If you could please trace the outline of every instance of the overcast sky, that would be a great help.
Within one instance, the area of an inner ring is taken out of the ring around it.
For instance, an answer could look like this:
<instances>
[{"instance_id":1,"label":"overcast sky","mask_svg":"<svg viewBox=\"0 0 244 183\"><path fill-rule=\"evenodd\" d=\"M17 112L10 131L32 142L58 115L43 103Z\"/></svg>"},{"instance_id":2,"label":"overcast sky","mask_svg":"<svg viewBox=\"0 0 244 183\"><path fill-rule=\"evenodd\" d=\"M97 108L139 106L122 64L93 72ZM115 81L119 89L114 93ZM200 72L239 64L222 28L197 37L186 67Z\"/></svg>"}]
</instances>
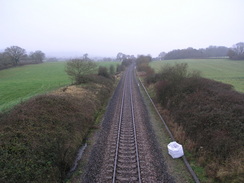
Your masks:
<instances>
[{"instance_id":1,"label":"overcast sky","mask_svg":"<svg viewBox=\"0 0 244 183\"><path fill-rule=\"evenodd\" d=\"M211 45L231 47L234 44L244 41L244 0L0 0L0 50L4 50L7 47L14 45L22 47L28 52L37 50L41 50L48 56L69 56L73 57L82 55L87 52L91 56L105 56L116 57L118 52L137 56L139 54L149 54L156 56L163 51L167 52L176 49L181 49L190 47L197 48L205 48Z\"/></svg>"}]
</instances>

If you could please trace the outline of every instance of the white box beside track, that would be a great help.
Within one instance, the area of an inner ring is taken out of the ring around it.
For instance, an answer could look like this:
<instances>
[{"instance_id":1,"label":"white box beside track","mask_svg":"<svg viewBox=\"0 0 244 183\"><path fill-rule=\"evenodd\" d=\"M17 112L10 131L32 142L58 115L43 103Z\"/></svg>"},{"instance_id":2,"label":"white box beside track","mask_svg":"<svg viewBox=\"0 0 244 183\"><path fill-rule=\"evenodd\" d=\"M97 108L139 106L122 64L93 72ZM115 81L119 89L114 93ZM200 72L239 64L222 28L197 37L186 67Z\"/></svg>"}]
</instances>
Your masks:
<instances>
[{"instance_id":1,"label":"white box beside track","mask_svg":"<svg viewBox=\"0 0 244 183\"><path fill-rule=\"evenodd\" d=\"M179 158L183 156L184 154L182 145L174 141L172 142L167 145L168 149L168 153L173 157L171 158Z\"/></svg>"}]
</instances>

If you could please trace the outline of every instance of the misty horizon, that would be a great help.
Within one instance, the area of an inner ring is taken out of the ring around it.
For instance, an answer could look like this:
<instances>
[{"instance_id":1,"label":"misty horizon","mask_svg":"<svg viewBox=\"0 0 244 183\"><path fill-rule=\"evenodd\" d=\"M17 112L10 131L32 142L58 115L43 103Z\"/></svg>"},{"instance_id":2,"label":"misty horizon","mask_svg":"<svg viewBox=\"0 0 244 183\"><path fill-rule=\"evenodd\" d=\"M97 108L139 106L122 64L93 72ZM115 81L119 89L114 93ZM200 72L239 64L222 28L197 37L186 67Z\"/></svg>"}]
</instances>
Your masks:
<instances>
[{"instance_id":1,"label":"misty horizon","mask_svg":"<svg viewBox=\"0 0 244 183\"><path fill-rule=\"evenodd\" d=\"M160 52L167 52L177 49L185 49L189 47L197 49L206 48L212 45L230 47L239 42L244 42L243 37L244 25L241 19L244 15L242 8L244 5L244 1L240 0L216 0L212 1L208 0L174 0L170 1L160 0L123 0L65 0L61 1L55 0L10 0L8 1L0 0L0 21L1 25L0 34L1 37L0 50L15 45L25 49L28 53L32 51L39 50L43 51L47 57L79 57L86 53L91 57L116 57L117 53L121 52L129 55L150 55L156 58Z\"/></svg>"},{"instance_id":2,"label":"misty horizon","mask_svg":"<svg viewBox=\"0 0 244 183\"><path fill-rule=\"evenodd\" d=\"M76 51L58 51L52 52L46 51L45 54L47 58L55 57L60 58L74 58L83 57L84 54L87 54L82 52ZM116 58L117 54L113 55L101 55L91 54L87 53L89 58L106 58L104 57L112 58ZM234 44L233 45L228 47L229 46L219 45L209 45L208 47L204 48L195 48L190 46L185 48L181 48L182 49L192 48L195 49L199 50L200 49L205 49L211 46L222 47L222 46L224 47L231 48ZM152 55L149 53L145 54L131 54L135 56L142 55L149 55L153 57L154 58L158 57L160 53L156 54L157 55ZM31 51L32 52L36 50L26 50L26 51L28 55ZM171 50L168 51L168 52L164 52L166 53L170 52L171 51L180 49L180 48L176 48ZM0 49L0 52L4 52L5 49ZM17 45L10 45L13 46L19 46ZM127 53L122 53L125 54L127 55ZM24 47L23 49L25 49Z\"/></svg>"}]
</instances>

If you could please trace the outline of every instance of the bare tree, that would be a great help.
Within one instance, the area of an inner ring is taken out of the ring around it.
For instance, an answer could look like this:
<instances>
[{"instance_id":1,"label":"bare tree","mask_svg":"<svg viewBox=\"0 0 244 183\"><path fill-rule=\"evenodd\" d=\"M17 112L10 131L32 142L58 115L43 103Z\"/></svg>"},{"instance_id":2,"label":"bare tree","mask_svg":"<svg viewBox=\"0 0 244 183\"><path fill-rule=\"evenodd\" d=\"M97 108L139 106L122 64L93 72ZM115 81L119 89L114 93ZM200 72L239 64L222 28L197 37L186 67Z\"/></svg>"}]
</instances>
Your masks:
<instances>
[{"instance_id":1,"label":"bare tree","mask_svg":"<svg viewBox=\"0 0 244 183\"><path fill-rule=\"evenodd\" d=\"M87 82L86 75L90 74L96 67L96 65L93 61L81 59L73 59L67 62L65 70L66 72L75 83L78 84Z\"/></svg>"},{"instance_id":2,"label":"bare tree","mask_svg":"<svg viewBox=\"0 0 244 183\"><path fill-rule=\"evenodd\" d=\"M25 49L22 48L17 46L13 46L9 47L5 49L5 52L14 62L16 66L20 61L21 58L25 56L26 52Z\"/></svg>"},{"instance_id":3,"label":"bare tree","mask_svg":"<svg viewBox=\"0 0 244 183\"><path fill-rule=\"evenodd\" d=\"M31 59L38 63L42 63L45 58L45 55L42 51L38 50L34 52L31 52L29 56L30 56Z\"/></svg>"},{"instance_id":4,"label":"bare tree","mask_svg":"<svg viewBox=\"0 0 244 183\"><path fill-rule=\"evenodd\" d=\"M233 46L230 50L229 49L228 55L230 59L239 60L244 60L244 42L239 42L241 43L238 43L234 45Z\"/></svg>"},{"instance_id":5,"label":"bare tree","mask_svg":"<svg viewBox=\"0 0 244 183\"><path fill-rule=\"evenodd\" d=\"M83 55L83 59L86 61L88 61L89 60L88 55L88 53L86 53Z\"/></svg>"},{"instance_id":6,"label":"bare tree","mask_svg":"<svg viewBox=\"0 0 244 183\"><path fill-rule=\"evenodd\" d=\"M239 55L240 55L244 54L244 42L240 42L238 43L233 46L233 50Z\"/></svg>"},{"instance_id":7,"label":"bare tree","mask_svg":"<svg viewBox=\"0 0 244 183\"><path fill-rule=\"evenodd\" d=\"M161 52L158 57L161 59L159 60L164 60L164 58L166 54L165 52Z\"/></svg>"},{"instance_id":8,"label":"bare tree","mask_svg":"<svg viewBox=\"0 0 244 183\"><path fill-rule=\"evenodd\" d=\"M123 61L123 60L125 56L126 55L120 52L116 55L118 56L116 57L118 61Z\"/></svg>"}]
</instances>

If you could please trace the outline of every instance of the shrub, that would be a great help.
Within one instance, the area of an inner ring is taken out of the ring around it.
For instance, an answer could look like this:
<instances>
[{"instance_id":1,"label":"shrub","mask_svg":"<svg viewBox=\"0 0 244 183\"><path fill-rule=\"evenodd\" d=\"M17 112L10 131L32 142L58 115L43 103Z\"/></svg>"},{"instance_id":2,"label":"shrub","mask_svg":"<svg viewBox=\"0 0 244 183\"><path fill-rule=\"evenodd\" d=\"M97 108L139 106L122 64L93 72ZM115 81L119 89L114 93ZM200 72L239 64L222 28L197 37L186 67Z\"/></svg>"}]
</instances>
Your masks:
<instances>
[{"instance_id":1,"label":"shrub","mask_svg":"<svg viewBox=\"0 0 244 183\"><path fill-rule=\"evenodd\" d=\"M152 57L150 55L144 56L146 55L139 55L136 60L137 67L138 66L142 64L146 64L147 65L152 61Z\"/></svg>"},{"instance_id":2,"label":"shrub","mask_svg":"<svg viewBox=\"0 0 244 183\"><path fill-rule=\"evenodd\" d=\"M169 81L173 83L177 83L181 82L184 78L188 77L188 64L186 63L179 63L181 64L176 64L173 66L172 66L169 64L167 64L163 67L162 68L159 75L161 80L165 80Z\"/></svg>"},{"instance_id":3,"label":"shrub","mask_svg":"<svg viewBox=\"0 0 244 183\"><path fill-rule=\"evenodd\" d=\"M83 114L78 110L82 105L75 98L71 98L55 96L40 96L29 101L16 108L7 115L1 123L2 142L1 143L1 179L3 181L14 182L17 180L20 182L25 182L34 181L41 182L41 180L47 180L54 181L60 180L71 165L71 161L77 149L77 143L80 143L86 132L85 128L90 125L88 121L92 120L92 116L88 117ZM78 118L82 121L81 124ZM78 132L83 130L83 133Z\"/></svg>"},{"instance_id":4,"label":"shrub","mask_svg":"<svg viewBox=\"0 0 244 183\"><path fill-rule=\"evenodd\" d=\"M117 66L116 72L118 73L121 72L125 70L125 66L121 64L120 64L118 65Z\"/></svg>"},{"instance_id":5,"label":"shrub","mask_svg":"<svg viewBox=\"0 0 244 183\"><path fill-rule=\"evenodd\" d=\"M127 67L133 63L133 59L128 58L124 58L121 64L122 66Z\"/></svg>"},{"instance_id":6,"label":"shrub","mask_svg":"<svg viewBox=\"0 0 244 183\"><path fill-rule=\"evenodd\" d=\"M244 137L242 132L243 126L242 127L244 112L244 106L241 104L244 102L244 98L243 94L238 93L232 90L230 85L225 84L206 79L200 78L198 79L199 87L194 84L189 87L190 80L183 81L181 85L182 89L182 94L177 106L173 105L168 106L173 112L176 117L177 122L183 125L189 137L209 151L210 151L212 155L221 160L225 160L240 147L243 147L243 142L239 139ZM170 98L173 102L177 97L175 95Z\"/></svg>"},{"instance_id":7,"label":"shrub","mask_svg":"<svg viewBox=\"0 0 244 183\"><path fill-rule=\"evenodd\" d=\"M89 60L79 59L73 59L67 62L65 70L66 72L74 82L75 84L79 84L88 82L86 77L87 75L92 73L92 71L96 68L96 64L93 62Z\"/></svg>"},{"instance_id":8,"label":"shrub","mask_svg":"<svg viewBox=\"0 0 244 183\"><path fill-rule=\"evenodd\" d=\"M151 81L156 82L155 86L157 98L163 105L170 104L178 105L178 99L180 99L181 98L183 93L181 92L182 88L181 85L182 81L186 78L192 78L194 81L194 78L198 78L198 74L195 74L198 72L188 72L187 67L188 69L188 67L187 63L182 63L180 64L176 64L172 66L168 64L163 67L159 73L154 76L154 79L151 79ZM172 100L171 97L174 97L175 100Z\"/></svg>"},{"instance_id":9,"label":"shrub","mask_svg":"<svg viewBox=\"0 0 244 183\"><path fill-rule=\"evenodd\" d=\"M99 66L98 73L98 75L109 78L110 77L108 71L107 67L101 66Z\"/></svg>"},{"instance_id":10,"label":"shrub","mask_svg":"<svg viewBox=\"0 0 244 183\"><path fill-rule=\"evenodd\" d=\"M44 95L36 97L15 107L15 108L7 113L0 115L0 134L1 139L0 144L0 182L61 182L65 177L67 172L71 167L75 158L77 151L92 125L93 126L97 113L108 97L109 97L113 87L113 81L104 77L94 76L89 78L97 83L86 85L84 89L87 93L83 96L72 93L64 93L68 89L61 90L61 94Z\"/></svg>"},{"instance_id":11,"label":"shrub","mask_svg":"<svg viewBox=\"0 0 244 183\"><path fill-rule=\"evenodd\" d=\"M219 82L199 77L195 75L189 78L189 74L185 71L185 66L180 68L182 68L183 72L178 68L168 68L163 71L167 71L159 74L161 79L155 85L156 96L161 105L170 110L175 122L182 126L187 136L195 145L194 149L197 156L204 150L208 157L207 158L208 161L213 160L218 162L214 169L209 175L216 178L218 170L220 167L221 163L226 161L233 156L243 151L244 144L242 139L244 138L243 128L244 117L244 94L234 91L231 85L224 84ZM237 176L240 176L241 172L239 172Z\"/></svg>"},{"instance_id":12,"label":"shrub","mask_svg":"<svg viewBox=\"0 0 244 183\"><path fill-rule=\"evenodd\" d=\"M111 65L109 69L110 70L110 74L113 75L115 74L115 70L114 65Z\"/></svg>"},{"instance_id":13,"label":"shrub","mask_svg":"<svg viewBox=\"0 0 244 183\"><path fill-rule=\"evenodd\" d=\"M155 76L157 81L155 85L156 96L161 105L170 110L175 122L183 127L187 137L195 143L194 153L198 156L203 149L206 155L206 160L209 164L211 160L218 162L214 169L216 169L209 174L216 179L218 170L223 162L227 162L230 158L243 151L244 144L243 140L244 136L243 129L244 117L244 94L234 91L231 85L199 77L198 73L189 73L186 69L186 65L179 65L174 68L168 66ZM225 178L221 176L221 180L225 180ZM240 176L241 172L237 173L233 171ZM232 176L226 174L225 176ZM206 166L207 169L210 166Z\"/></svg>"}]
</instances>

